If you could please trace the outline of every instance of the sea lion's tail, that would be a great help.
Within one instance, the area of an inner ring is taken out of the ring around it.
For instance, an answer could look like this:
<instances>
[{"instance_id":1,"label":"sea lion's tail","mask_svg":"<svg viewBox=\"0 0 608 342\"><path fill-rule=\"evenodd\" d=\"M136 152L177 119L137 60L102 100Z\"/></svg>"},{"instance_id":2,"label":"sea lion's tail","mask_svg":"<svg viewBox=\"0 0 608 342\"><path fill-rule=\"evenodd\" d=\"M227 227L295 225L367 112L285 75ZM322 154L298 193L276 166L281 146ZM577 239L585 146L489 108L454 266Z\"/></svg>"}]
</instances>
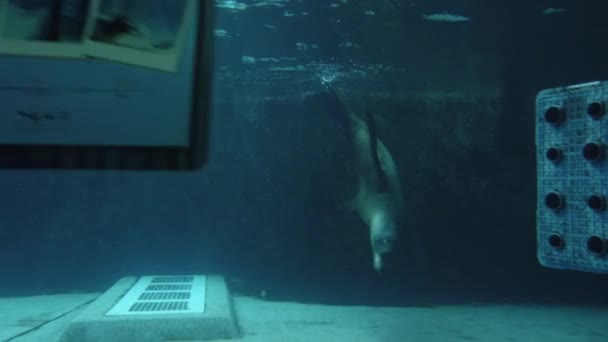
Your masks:
<instances>
[{"instance_id":1,"label":"sea lion's tail","mask_svg":"<svg viewBox=\"0 0 608 342\"><path fill-rule=\"evenodd\" d=\"M387 178L385 173L381 166L380 159L379 160L378 142L376 125L374 119L373 114L370 109L366 109L366 121L368 129L371 157L374 163L378 180L377 188L379 192L388 192L388 187Z\"/></svg>"},{"instance_id":2,"label":"sea lion's tail","mask_svg":"<svg viewBox=\"0 0 608 342\"><path fill-rule=\"evenodd\" d=\"M322 83L327 90L326 97L327 95L326 103L332 115L346 126L347 123L350 123L351 115L344 104L342 100L336 92L328 81L323 80Z\"/></svg>"},{"instance_id":3,"label":"sea lion's tail","mask_svg":"<svg viewBox=\"0 0 608 342\"><path fill-rule=\"evenodd\" d=\"M323 92L318 92L307 96L306 101L313 101L318 105L325 109L328 113L338 124L343 131L347 134L349 138L352 138L352 117L341 98L334 90L330 83L324 80L323 79L322 84L328 90Z\"/></svg>"},{"instance_id":4,"label":"sea lion's tail","mask_svg":"<svg viewBox=\"0 0 608 342\"><path fill-rule=\"evenodd\" d=\"M308 96L308 100L313 100L325 108L332 117L336 120L349 139L354 140L353 129L354 119L352 115L348 110L340 97L335 91L328 81L322 80L322 84L327 90L327 92L316 93L312 95ZM379 156L377 131L373 113L368 109L365 114L365 123L366 121L369 136L371 157L373 161L377 176L378 182L377 186L379 192L384 192L388 191L388 184L386 175L381 166Z\"/></svg>"}]
</instances>

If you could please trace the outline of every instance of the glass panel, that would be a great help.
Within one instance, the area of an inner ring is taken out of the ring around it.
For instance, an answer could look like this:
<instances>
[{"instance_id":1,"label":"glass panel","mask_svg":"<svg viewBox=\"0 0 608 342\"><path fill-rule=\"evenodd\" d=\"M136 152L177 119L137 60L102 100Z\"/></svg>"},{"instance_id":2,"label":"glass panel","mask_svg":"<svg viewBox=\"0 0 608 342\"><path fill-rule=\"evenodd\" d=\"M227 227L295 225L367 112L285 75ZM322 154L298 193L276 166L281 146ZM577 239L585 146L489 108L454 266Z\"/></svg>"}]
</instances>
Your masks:
<instances>
[{"instance_id":1,"label":"glass panel","mask_svg":"<svg viewBox=\"0 0 608 342\"><path fill-rule=\"evenodd\" d=\"M19 296L104 292L124 276L182 276L219 274L225 277L244 340L375 341L606 341L608 279L605 275L546 268L538 262L537 242L577 254L588 250L569 250L568 236L545 234L537 241L536 210L546 209L537 192L537 152L535 128L540 121L535 100L541 90L605 79L608 54L603 42L608 33L604 20L608 3L592 1L375 1L215 0L213 83L213 117L210 128L210 158L204 170L186 173L95 171L91 172L1 171L0 260L0 313ZM592 188L597 197L560 198L572 188L553 192L547 203L557 209L602 209L602 187ZM582 225L590 217L599 222L588 248L600 253L607 234L604 215L590 210L581 221L571 222L552 215L558 225ZM18 317L25 326L41 312L56 312L40 299L38 312ZM576 148L553 151L556 159L578 155L584 150ZM604 131L597 130L595 150L604 143ZM215 280L210 276L206 294L213 296ZM560 110L548 116L560 121ZM583 145L593 141L579 138Z\"/></svg>"}]
</instances>

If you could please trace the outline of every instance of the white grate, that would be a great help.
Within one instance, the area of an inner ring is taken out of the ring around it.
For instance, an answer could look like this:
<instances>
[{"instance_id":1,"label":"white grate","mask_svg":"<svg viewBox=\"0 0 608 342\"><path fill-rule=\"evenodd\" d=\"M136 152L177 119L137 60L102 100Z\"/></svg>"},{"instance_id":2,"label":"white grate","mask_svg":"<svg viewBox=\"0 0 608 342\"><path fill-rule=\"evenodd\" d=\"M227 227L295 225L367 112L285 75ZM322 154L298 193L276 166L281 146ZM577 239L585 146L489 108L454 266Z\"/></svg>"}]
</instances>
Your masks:
<instances>
[{"instance_id":1,"label":"white grate","mask_svg":"<svg viewBox=\"0 0 608 342\"><path fill-rule=\"evenodd\" d=\"M145 276L140 278L133 286L116 304L106 315L178 314L183 313L204 313L205 301L206 277L201 275L194 275L190 276Z\"/></svg>"}]
</instances>

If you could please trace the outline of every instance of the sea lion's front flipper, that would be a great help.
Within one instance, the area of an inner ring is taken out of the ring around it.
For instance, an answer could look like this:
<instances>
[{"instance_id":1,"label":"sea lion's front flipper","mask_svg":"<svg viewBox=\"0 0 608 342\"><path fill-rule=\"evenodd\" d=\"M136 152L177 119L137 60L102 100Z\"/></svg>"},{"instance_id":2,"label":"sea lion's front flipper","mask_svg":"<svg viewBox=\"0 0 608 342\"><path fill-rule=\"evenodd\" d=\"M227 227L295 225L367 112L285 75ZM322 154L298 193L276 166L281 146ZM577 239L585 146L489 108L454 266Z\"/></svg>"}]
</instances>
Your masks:
<instances>
[{"instance_id":1,"label":"sea lion's front flipper","mask_svg":"<svg viewBox=\"0 0 608 342\"><path fill-rule=\"evenodd\" d=\"M381 165L378 148L377 132L375 123L372 112L368 109L366 112L366 118L368 129L371 157L374 163L378 181L377 182L377 189L379 193L388 192L388 187L387 178L385 173Z\"/></svg>"}]
</instances>

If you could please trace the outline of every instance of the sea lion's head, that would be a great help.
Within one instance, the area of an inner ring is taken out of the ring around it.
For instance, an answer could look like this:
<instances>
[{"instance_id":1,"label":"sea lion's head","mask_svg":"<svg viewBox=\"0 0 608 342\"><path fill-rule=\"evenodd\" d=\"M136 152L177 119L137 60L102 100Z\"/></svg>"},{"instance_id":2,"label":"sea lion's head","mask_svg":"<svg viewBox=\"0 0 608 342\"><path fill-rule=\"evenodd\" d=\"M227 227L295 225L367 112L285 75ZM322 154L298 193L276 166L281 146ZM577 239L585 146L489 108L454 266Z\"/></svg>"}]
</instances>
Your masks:
<instances>
[{"instance_id":1,"label":"sea lion's head","mask_svg":"<svg viewBox=\"0 0 608 342\"><path fill-rule=\"evenodd\" d=\"M382 273L391 267L390 260L394 250L394 246L397 239L397 223L395 219L386 213L382 212L373 216L370 225L370 239L373 256L373 267L378 273Z\"/></svg>"}]
</instances>

